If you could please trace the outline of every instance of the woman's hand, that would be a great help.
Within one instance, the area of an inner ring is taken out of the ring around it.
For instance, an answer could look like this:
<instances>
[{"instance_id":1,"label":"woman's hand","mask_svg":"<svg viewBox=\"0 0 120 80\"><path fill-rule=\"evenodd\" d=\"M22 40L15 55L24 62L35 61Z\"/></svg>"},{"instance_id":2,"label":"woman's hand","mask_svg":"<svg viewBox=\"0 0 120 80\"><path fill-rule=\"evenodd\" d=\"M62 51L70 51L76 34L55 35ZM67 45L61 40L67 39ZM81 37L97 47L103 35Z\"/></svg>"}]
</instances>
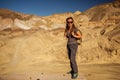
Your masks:
<instances>
[{"instance_id":1,"label":"woman's hand","mask_svg":"<svg viewBox=\"0 0 120 80\"><path fill-rule=\"evenodd\" d=\"M81 35L79 31L78 30L76 35L73 31L72 34L72 36L76 38L81 38Z\"/></svg>"},{"instance_id":2,"label":"woman's hand","mask_svg":"<svg viewBox=\"0 0 120 80\"><path fill-rule=\"evenodd\" d=\"M73 32L72 31L72 36L76 38L76 34Z\"/></svg>"}]
</instances>

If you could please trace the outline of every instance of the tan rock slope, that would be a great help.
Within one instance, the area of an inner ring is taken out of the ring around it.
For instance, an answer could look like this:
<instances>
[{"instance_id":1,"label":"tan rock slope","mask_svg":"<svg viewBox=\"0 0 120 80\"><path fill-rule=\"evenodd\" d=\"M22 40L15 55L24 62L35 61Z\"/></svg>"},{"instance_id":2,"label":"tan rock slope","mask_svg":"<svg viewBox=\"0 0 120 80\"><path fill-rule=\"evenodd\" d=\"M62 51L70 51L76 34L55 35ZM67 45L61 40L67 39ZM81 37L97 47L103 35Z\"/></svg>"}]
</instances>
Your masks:
<instances>
[{"instance_id":1,"label":"tan rock slope","mask_svg":"<svg viewBox=\"0 0 120 80\"><path fill-rule=\"evenodd\" d=\"M74 13L66 12L68 13L58 14L54 14L50 16L42 17L34 15L28 15L15 12L4 9L0 9L0 66L1 64L0 72L4 72L5 71L2 67L7 66L5 67L15 66L20 69L23 68L34 67L35 65L48 64L52 63L57 64L62 64L69 63L67 56L66 45L66 38L64 38L63 33L64 33L65 21L66 17L71 16L75 19L75 23L80 30L81 28L81 30L83 34L83 40L82 45L79 46L78 51L77 58L78 64L87 63L95 63L99 64L104 63L120 63L120 22L119 24L120 18L120 1L116 1L112 3L103 4L103 5L96 6L82 13L78 11Z\"/></svg>"}]
</instances>

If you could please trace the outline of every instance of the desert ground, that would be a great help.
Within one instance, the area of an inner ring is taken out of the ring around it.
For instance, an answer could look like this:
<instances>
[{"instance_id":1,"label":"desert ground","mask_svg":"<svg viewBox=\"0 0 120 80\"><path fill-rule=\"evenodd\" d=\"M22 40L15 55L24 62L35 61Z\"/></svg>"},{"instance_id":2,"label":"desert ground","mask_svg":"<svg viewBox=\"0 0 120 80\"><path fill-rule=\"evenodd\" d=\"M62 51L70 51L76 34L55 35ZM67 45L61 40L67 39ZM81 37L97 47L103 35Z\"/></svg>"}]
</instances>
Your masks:
<instances>
[{"instance_id":1,"label":"desert ground","mask_svg":"<svg viewBox=\"0 0 120 80\"><path fill-rule=\"evenodd\" d=\"M52 63L54 64L46 64L42 65L42 64L35 65L31 65L31 66L25 68L23 65L23 68L17 69L14 67L10 67L12 68L7 69L7 72L5 72L2 74L0 74L0 80L72 80L70 74L68 74L66 73L70 70L69 65L69 63L63 64L56 64ZM120 72L120 64L82 64L78 65L79 67L79 75L77 79L74 80L120 80L120 76L119 78ZM34 68L32 67L34 66ZM4 68L3 69L4 71Z\"/></svg>"}]
</instances>

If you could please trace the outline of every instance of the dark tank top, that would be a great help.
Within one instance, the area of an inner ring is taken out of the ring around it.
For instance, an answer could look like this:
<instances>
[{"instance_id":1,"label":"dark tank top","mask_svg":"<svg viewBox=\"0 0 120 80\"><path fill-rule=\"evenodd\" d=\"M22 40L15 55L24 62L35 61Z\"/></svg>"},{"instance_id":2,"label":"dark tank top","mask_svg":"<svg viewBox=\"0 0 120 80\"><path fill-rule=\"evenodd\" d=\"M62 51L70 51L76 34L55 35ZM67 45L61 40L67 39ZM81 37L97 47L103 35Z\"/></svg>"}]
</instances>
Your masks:
<instances>
[{"instance_id":1,"label":"dark tank top","mask_svg":"<svg viewBox=\"0 0 120 80\"><path fill-rule=\"evenodd\" d=\"M68 40L67 44L76 44L77 43L77 39L75 37L74 38L70 32L67 32L67 36ZM74 33L78 31L78 30L79 29L75 28L73 29Z\"/></svg>"}]
</instances>

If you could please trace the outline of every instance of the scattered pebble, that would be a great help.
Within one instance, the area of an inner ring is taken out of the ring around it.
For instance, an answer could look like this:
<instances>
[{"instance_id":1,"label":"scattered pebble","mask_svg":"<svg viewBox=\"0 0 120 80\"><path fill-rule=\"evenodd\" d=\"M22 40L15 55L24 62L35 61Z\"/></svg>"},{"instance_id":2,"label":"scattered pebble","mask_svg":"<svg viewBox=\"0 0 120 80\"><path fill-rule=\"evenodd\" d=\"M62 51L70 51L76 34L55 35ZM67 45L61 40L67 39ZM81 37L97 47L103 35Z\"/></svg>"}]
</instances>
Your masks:
<instances>
[{"instance_id":1,"label":"scattered pebble","mask_svg":"<svg viewBox=\"0 0 120 80\"><path fill-rule=\"evenodd\" d=\"M39 80L41 79L36 79Z\"/></svg>"},{"instance_id":2,"label":"scattered pebble","mask_svg":"<svg viewBox=\"0 0 120 80\"><path fill-rule=\"evenodd\" d=\"M88 74L88 76L91 76L91 74Z\"/></svg>"},{"instance_id":3,"label":"scattered pebble","mask_svg":"<svg viewBox=\"0 0 120 80\"><path fill-rule=\"evenodd\" d=\"M62 75L65 76L65 74Z\"/></svg>"},{"instance_id":4,"label":"scattered pebble","mask_svg":"<svg viewBox=\"0 0 120 80\"><path fill-rule=\"evenodd\" d=\"M32 77L30 77L30 80L32 80Z\"/></svg>"}]
</instances>

